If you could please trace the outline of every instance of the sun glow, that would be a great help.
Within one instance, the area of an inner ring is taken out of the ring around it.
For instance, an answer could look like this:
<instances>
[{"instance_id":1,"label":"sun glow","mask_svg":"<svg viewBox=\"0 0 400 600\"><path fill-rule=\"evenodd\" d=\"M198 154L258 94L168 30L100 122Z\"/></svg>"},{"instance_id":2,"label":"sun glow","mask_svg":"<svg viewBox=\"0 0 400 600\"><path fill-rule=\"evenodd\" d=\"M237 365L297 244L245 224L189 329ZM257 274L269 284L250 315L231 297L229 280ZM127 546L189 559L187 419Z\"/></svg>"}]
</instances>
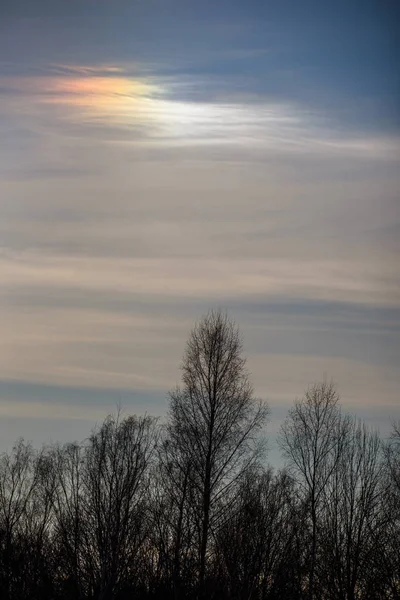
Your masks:
<instances>
[{"instance_id":1,"label":"sun glow","mask_svg":"<svg viewBox=\"0 0 400 600\"><path fill-rule=\"evenodd\" d=\"M17 93L13 109L18 110L18 98L27 92L35 105L54 108L53 117L65 123L69 121L73 126L89 124L96 127L98 136L104 127L104 139L161 147L226 145L249 148L253 151L264 150L320 153L324 151L330 155L389 157L397 151L398 143L386 138L356 139L344 137L316 126L311 117L295 106L270 101L266 98L257 102L240 102L228 95L218 101L179 98L177 81L137 76L114 66L69 66L62 65L55 75L2 78L3 84ZM26 109L21 102L21 109Z\"/></svg>"},{"instance_id":2,"label":"sun glow","mask_svg":"<svg viewBox=\"0 0 400 600\"><path fill-rule=\"evenodd\" d=\"M146 127L147 137L190 137L196 134L202 136L210 132L210 126L215 127L222 117L221 110L208 104L199 104L168 99L167 88L145 80L122 75L99 75L85 72L77 75L58 76L47 79L41 90L45 92L42 98L42 102L70 107L74 112L74 118L86 120L100 120L105 123L118 123L127 127Z\"/></svg>"},{"instance_id":3,"label":"sun glow","mask_svg":"<svg viewBox=\"0 0 400 600\"><path fill-rule=\"evenodd\" d=\"M274 139L289 135L286 130L292 123L293 118L284 106L270 105L247 106L228 99L224 102L205 102L183 100L170 92L174 90L173 81L170 89L165 78L160 82L152 78L135 76L118 67L106 66L102 67L74 66L69 68L63 64L55 75L44 77L28 77L7 82L17 91L29 91L34 101L41 105L55 107L55 118L82 124L89 123L111 128L115 127L116 139L123 129L134 134L135 142L148 144L168 142L168 144L201 144L250 143L254 145L265 141L265 136Z\"/></svg>"},{"instance_id":4,"label":"sun glow","mask_svg":"<svg viewBox=\"0 0 400 600\"><path fill-rule=\"evenodd\" d=\"M153 84L127 77L117 76L85 76L83 77L62 77L52 79L48 89L47 101L53 103L61 103L77 107L88 108L102 112L116 113L127 109L145 105L153 96L161 91L159 87Z\"/></svg>"}]
</instances>

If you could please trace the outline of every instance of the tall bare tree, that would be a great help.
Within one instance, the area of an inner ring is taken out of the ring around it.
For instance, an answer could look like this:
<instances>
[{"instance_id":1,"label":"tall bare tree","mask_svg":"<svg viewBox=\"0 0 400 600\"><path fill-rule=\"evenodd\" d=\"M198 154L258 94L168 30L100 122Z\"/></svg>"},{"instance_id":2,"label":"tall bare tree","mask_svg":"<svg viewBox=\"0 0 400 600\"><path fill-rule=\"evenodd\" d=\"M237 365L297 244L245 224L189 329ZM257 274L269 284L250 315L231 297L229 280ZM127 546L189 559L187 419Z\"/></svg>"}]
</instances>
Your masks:
<instances>
[{"instance_id":1,"label":"tall bare tree","mask_svg":"<svg viewBox=\"0 0 400 600\"><path fill-rule=\"evenodd\" d=\"M370 580L373 573L374 546L380 533L381 525L380 512L382 500L382 474L381 445L377 433L369 430L366 425L353 418L348 420L345 437L337 466L324 491L324 513L321 518L321 529L323 533L321 559L323 573L321 574L324 584L324 597L333 599L354 600L359 597L368 597L367 589L371 589Z\"/></svg>"},{"instance_id":2,"label":"tall bare tree","mask_svg":"<svg viewBox=\"0 0 400 600\"><path fill-rule=\"evenodd\" d=\"M69 443L62 447L56 446L53 450L53 462L56 475L56 490L53 503L54 525L54 544L57 549L57 561L56 578L60 580L63 594L65 598L75 598L79 600L90 594L93 587L93 575L95 571L95 565L93 553L92 533L86 513L89 509L84 483L84 466L85 448L83 444Z\"/></svg>"},{"instance_id":3,"label":"tall bare tree","mask_svg":"<svg viewBox=\"0 0 400 600\"><path fill-rule=\"evenodd\" d=\"M297 530L301 521L300 506L296 499L293 479L284 471L274 475L271 468L267 470L260 469L250 471L243 479L225 523L218 532L218 545L219 557L226 575L225 587L229 592L229 597L233 600L247 600L252 597L261 600L283 598L294 598L300 587L299 548Z\"/></svg>"},{"instance_id":4,"label":"tall bare tree","mask_svg":"<svg viewBox=\"0 0 400 600\"><path fill-rule=\"evenodd\" d=\"M164 579L164 588L170 586L173 598L178 599L193 590L193 567L195 560L193 549L196 531L196 522L191 511L193 490L190 483L191 479L191 462L186 452L184 456L179 453L179 448L171 444L171 440L167 436L158 447L158 468L152 486L155 493L153 513L154 523L153 535L158 550L161 569Z\"/></svg>"},{"instance_id":5,"label":"tall bare tree","mask_svg":"<svg viewBox=\"0 0 400 600\"><path fill-rule=\"evenodd\" d=\"M24 597L37 598L47 598L49 590L48 582L51 569L51 552L49 543L51 532L52 502L55 489L55 478L50 455L45 448L37 452L26 442L19 440L9 454L5 453L0 457L0 593L3 598L8 599Z\"/></svg>"},{"instance_id":6,"label":"tall bare tree","mask_svg":"<svg viewBox=\"0 0 400 600\"><path fill-rule=\"evenodd\" d=\"M96 559L94 590L98 600L108 600L113 597L118 587L124 585L129 574L132 579L137 578L141 553L148 531L147 507L148 499L148 478L149 468L156 441L156 431L154 418L147 416L142 417L130 416L123 420L119 414L115 417L109 416L99 429L92 434L85 452L84 473L84 481L86 500L85 516L93 533L92 552Z\"/></svg>"},{"instance_id":7,"label":"tall bare tree","mask_svg":"<svg viewBox=\"0 0 400 600\"><path fill-rule=\"evenodd\" d=\"M310 553L308 583L308 600L313 600L314 596L315 578L319 537L318 519L325 489L339 462L345 437L346 425L341 416L339 405L339 396L333 383L323 382L314 385L307 390L303 398L295 402L288 415L281 429L280 444L289 467L299 483L310 519L311 527Z\"/></svg>"},{"instance_id":8,"label":"tall bare tree","mask_svg":"<svg viewBox=\"0 0 400 600\"><path fill-rule=\"evenodd\" d=\"M14 446L11 453L2 455L0 459L0 588L5 599L12 599L20 583L24 565L24 557L21 549L22 531L25 524L29 504L32 500L36 485L38 481L38 472L35 468L35 452L31 446L20 439Z\"/></svg>"},{"instance_id":9,"label":"tall bare tree","mask_svg":"<svg viewBox=\"0 0 400 600\"><path fill-rule=\"evenodd\" d=\"M376 565L376 578L379 582L382 589L386 591L385 598L400 600L400 473L400 421L393 422L392 433L388 442L383 444L385 482L381 505L382 529L374 534L375 561Z\"/></svg>"},{"instance_id":10,"label":"tall bare tree","mask_svg":"<svg viewBox=\"0 0 400 600\"><path fill-rule=\"evenodd\" d=\"M198 528L198 595L202 598L205 594L206 565L210 542L210 533L216 526L224 511L223 502L243 472L251 466L259 449L257 433L264 423L267 415L266 405L255 399L242 353L242 344L237 327L225 314L219 311L210 311L193 329L188 340L182 363L182 376L183 386L170 393L170 410L168 432L170 442L175 449L176 462L182 463L182 472L189 463L191 509Z\"/></svg>"},{"instance_id":11,"label":"tall bare tree","mask_svg":"<svg viewBox=\"0 0 400 600\"><path fill-rule=\"evenodd\" d=\"M392 423L392 431L389 444L386 447L386 455L387 463L393 487L397 492L400 499L400 421Z\"/></svg>"}]
</instances>

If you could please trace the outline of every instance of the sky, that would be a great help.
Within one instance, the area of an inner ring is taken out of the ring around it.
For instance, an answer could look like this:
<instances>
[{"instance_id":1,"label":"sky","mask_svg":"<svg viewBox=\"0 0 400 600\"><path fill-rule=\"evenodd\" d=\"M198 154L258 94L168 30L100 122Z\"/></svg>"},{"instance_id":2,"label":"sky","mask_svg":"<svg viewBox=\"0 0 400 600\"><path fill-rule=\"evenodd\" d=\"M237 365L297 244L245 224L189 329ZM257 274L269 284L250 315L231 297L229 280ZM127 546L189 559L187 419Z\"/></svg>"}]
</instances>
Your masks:
<instances>
[{"instance_id":1,"label":"sky","mask_svg":"<svg viewBox=\"0 0 400 600\"><path fill-rule=\"evenodd\" d=\"M289 406L314 382L326 378L336 381L344 409L363 418L387 436L391 419L400 417L400 248L399 163L400 156L398 8L394 0L318 2L314 1L162 0L2 0L0 4L0 323L0 451L8 450L20 435L36 444L81 439L120 404L127 413L167 414L169 390L179 384L181 359L192 325L211 308L224 308L240 327L255 393L270 404L271 461L279 459L273 442Z\"/></svg>"}]
</instances>

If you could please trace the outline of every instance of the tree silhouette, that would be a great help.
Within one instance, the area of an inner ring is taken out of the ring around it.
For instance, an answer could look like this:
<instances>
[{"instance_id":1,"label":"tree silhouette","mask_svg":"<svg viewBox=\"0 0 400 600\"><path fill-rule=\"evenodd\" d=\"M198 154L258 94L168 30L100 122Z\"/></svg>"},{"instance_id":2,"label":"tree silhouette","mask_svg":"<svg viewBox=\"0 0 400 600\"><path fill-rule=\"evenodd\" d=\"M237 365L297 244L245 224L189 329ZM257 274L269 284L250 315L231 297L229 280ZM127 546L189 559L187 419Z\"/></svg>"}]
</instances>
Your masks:
<instances>
[{"instance_id":1,"label":"tree silhouette","mask_svg":"<svg viewBox=\"0 0 400 600\"><path fill-rule=\"evenodd\" d=\"M0 599L14 600L206 600L400 600L400 423L394 423L391 437L385 442L358 420L343 413L335 386L325 381L311 386L289 411L280 433L280 443L287 466L277 473L265 462L263 426L268 414L266 405L255 398L242 353L242 345L237 326L221 311L211 312L198 322L189 336L182 362L182 385L169 394L169 414L164 424L149 416L110 415L84 441L36 449L21 439L0 458Z\"/></svg>"},{"instance_id":2,"label":"tree silhouette","mask_svg":"<svg viewBox=\"0 0 400 600\"><path fill-rule=\"evenodd\" d=\"M346 430L346 424L342 419L338 403L339 399L335 386L331 383L323 382L314 385L307 390L303 398L295 403L281 429L280 443L291 470L299 483L307 513L310 519L310 546L308 582L308 600L313 600L317 562L318 546L320 539L319 517L324 497L324 493L330 479L337 468L343 448Z\"/></svg>"},{"instance_id":3,"label":"tree silhouette","mask_svg":"<svg viewBox=\"0 0 400 600\"><path fill-rule=\"evenodd\" d=\"M201 598L205 595L206 562L209 551L210 532L215 530L221 519L233 487L243 474L254 462L258 454L257 433L264 424L267 413L266 405L255 399L242 354L242 345L237 327L223 313L211 311L193 329L187 343L182 365L183 386L170 393L170 420L168 428L168 436L175 451L175 461L182 473L189 464L189 475L191 492L188 496L198 531L198 593Z\"/></svg>"}]
</instances>

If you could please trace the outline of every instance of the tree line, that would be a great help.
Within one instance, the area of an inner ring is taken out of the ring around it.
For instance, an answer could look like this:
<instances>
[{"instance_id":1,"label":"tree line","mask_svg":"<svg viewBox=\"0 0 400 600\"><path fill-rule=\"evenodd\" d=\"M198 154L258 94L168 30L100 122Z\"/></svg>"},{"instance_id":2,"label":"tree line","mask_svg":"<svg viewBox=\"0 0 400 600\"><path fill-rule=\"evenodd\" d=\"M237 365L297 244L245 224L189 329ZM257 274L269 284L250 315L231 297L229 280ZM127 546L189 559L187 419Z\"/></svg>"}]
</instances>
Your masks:
<instances>
[{"instance_id":1,"label":"tree line","mask_svg":"<svg viewBox=\"0 0 400 600\"><path fill-rule=\"evenodd\" d=\"M268 405L255 397L242 352L241 334L225 313L211 311L195 326L188 339L182 363L182 385L169 393L169 413L165 424L150 416L109 416L84 442L55 445L37 450L21 439L0 458L0 596L5 600L184 600L188 599L255 600L347 600L400 599L400 429L394 422L392 439L385 442L363 423L343 412L335 385L325 381L313 385L292 406L281 428L279 440L286 466L277 472L265 463L265 424L268 418Z\"/></svg>"}]
</instances>

